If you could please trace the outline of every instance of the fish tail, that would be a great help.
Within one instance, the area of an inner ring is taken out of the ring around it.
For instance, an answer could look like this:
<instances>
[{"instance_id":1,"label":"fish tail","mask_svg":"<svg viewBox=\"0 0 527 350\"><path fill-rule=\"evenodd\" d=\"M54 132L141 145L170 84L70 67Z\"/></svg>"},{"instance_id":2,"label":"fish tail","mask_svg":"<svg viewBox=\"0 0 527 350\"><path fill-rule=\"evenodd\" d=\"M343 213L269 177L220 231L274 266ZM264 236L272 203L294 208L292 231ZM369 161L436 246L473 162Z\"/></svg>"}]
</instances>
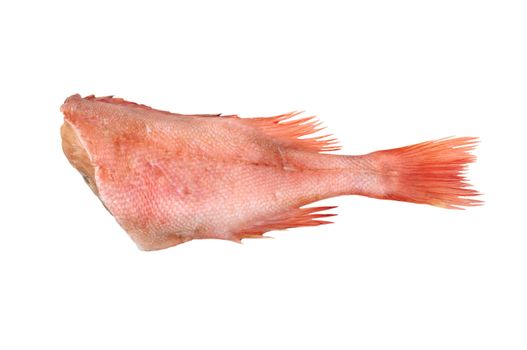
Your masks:
<instances>
[{"instance_id":1,"label":"fish tail","mask_svg":"<svg viewBox=\"0 0 527 350\"><path fill-rule=\"evenodd\" d=\"M476 157L470 153L477 145L478 139L474 137L460 137L458 138L448 138L425 142L409 146L370 153L366 156L375 169L375 192L364 194L372 197L410 202L427 204L450 209L461 209L465 207L481 205L482 201L473 198L481 194L471 188L464 175L468 165L475 161Z\"/></svg>"}]
</instances>

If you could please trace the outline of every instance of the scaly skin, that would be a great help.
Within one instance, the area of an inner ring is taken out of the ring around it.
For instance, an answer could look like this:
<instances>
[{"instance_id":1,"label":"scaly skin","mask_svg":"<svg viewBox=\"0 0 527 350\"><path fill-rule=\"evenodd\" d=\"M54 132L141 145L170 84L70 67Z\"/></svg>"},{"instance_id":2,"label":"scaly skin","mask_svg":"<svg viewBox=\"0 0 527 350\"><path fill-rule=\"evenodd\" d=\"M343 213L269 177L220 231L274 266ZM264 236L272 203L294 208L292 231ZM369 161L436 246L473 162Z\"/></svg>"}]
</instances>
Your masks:
<instances>
[{"instance_id":1,"label":"scaly skin","mask_svg":"<svg viewBox=\"0 0 527 350\"><path fill-rule=\"evenodd\" d=\"M345 194L359 194L379 198L386 197L384 162L378 162L379 155L375 153L364 156L344 156L319 153L317 148L331 150L337 148L316 139L312 144L298 140L298 136L311 134L314 130L307 123L285 127L282 120L267 125L267 119L257 118L242 119L235 116L188 115L172 114L112 98L83 98L74 94L66 100L61 109L64 114L63 148L70 161L85 177L102 202L142 250L162 249L196 238L214 238L238 241L245 237L257 237L269 230L328 223L320 218L325 214L305 213L300 207L322 199Z\"/></svg>"}]
</instances>

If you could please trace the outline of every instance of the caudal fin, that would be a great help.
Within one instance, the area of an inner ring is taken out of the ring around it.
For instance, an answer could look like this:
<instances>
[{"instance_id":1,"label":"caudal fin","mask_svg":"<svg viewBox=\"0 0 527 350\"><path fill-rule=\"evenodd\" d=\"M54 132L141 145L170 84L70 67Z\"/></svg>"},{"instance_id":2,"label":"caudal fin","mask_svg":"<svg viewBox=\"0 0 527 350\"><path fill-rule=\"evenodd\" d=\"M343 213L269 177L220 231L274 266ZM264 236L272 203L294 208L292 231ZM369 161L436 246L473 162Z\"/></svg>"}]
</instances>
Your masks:
<instances>
[{"instance_id":1,"label":"caudal fin","mask_svg":"<svg viewBox=\"0 0 527 350\"><path fill-rule=\"evenodd\" d=\"M448 138L425 142L409 146L393 149L374 152L368 155L374 159L379 169L380 177L379 181L384 189L380 198L411 202L428 204L451 209L460 209L464 207L482 205L481 201L473 198L480 194L469 186L464 175L468 164L475 161L475 156L469 153L476 147L478 139L473 137L461 137L459 138Z\"/></svg>"}]
</instances>

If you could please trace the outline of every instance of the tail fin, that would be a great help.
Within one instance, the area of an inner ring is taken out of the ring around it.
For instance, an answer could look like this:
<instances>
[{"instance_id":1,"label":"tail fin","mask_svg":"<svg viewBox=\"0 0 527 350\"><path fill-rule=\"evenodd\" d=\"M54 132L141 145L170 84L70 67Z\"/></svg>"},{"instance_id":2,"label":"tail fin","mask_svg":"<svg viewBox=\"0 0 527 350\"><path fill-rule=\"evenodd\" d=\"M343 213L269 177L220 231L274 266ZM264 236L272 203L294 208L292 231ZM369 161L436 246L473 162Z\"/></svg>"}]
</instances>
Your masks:
<instances>
[{"instance_id":1,"label":"tail fin","mask_svg":"<svg viewBox=\"0 0 527 350\"><path fill-rule=\"evenodd\" d=\"M472 137L462 137L458 138L448 138L425 142L409 146L393 149L374 152L370 154L378 165L382 176L380 181L383 185L383 193L382 198L411 202L428 204L451 209L463 209L462 207L481 205L482 202L472 197L480 195L476 190L471 189L464 176L468 164L475 161L475 156L469 153L476 145L479 139Z\"/></svg>"}]
</instances>

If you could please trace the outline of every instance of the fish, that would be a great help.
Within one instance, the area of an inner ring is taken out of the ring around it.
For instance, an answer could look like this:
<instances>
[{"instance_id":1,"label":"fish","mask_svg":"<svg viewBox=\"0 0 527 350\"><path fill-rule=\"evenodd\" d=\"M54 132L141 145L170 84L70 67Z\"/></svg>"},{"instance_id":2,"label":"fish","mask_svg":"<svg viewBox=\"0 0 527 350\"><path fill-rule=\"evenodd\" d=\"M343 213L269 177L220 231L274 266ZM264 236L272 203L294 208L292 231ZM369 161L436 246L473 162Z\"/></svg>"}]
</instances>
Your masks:
<instances>
[{"instance_id":1,"label":"fish","mask_svg":"<svg viewBox=\"0 0 527 350\"><path fill-rule=\"evenodd\" d=\"M342 155L334 152L341 148L333 135L320 133L324 128L316 116L305 116L299 111L268 117L240 117L236 115L206 114L177 114L111 96L95 97L75 94L67 98L60 109L64 117L61 133L63 152L73 167L77 169L93 192L141 250L149 251L163 249L196 239L219 239L239 242L247 238L262 238L266 232L306 226L316 226L333 223L327 219L336 214L329 212L336 206L309 206L317 201L341 195L359 195L373 198L417 203L452 209L461 209L483 204L466 178L467 166L475 160L474 150L479 141L478 137L448 137L397 148L376 151L363 155Z\"/></svg>"}]
</instances>

